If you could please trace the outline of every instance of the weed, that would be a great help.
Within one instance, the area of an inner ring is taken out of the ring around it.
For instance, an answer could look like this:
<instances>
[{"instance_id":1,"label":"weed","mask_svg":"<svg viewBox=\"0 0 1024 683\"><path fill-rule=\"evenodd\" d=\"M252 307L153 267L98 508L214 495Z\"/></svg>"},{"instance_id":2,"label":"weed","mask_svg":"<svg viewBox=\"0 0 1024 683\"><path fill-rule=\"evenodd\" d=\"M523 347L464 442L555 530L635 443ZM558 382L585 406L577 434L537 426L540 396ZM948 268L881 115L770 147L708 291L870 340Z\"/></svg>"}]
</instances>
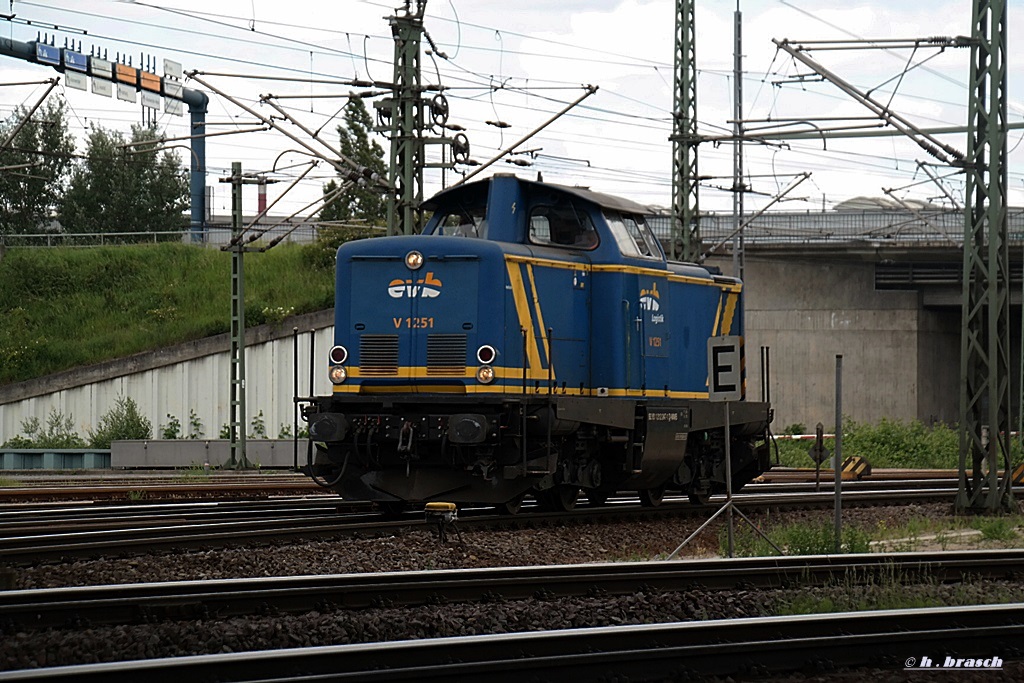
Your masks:
<instances>
[{"instance_id":1,"label":"weed","mask_svg":"<svg viewBox=\"0 0 1024 683\"><path fill-rule=\"evenodd\" d=\"M200 480L208 480L211 475L209 463L201 465L197 463L193 462L188 467L181 470L175 480L186 482Z\"/></svg>"},{"instance_id":2,"label":"weed","mask_svg":"<svg viewBox=\"0 0 1024 683\"><path fill-rule=\"evenodd\" d=\"M797 523L769 530L762 530L774 543L790 555L830 554L836 552L834 528L831 524L819 524ZM734 535L734 555L739 556L763 556L777 554L770 544L756 532L744 526L738 526ZM847 527L843 531L840 553L866 553L870 551L870 535L863 530L855 527ZM727 533L724 528L719 535L719 544L723 555L727 551Z\"/></svg>"},{"instance_id":3,"label":"weed","mask_svg":"<svg viewBox=\"0 0 1024 683\"><path fill-rule=\"evenodd\" d=\"M181 438L181 424L178 418L168 413L167 416L168 420L168 424L164 426L161 426L161 438L167 440L176 440Z\"/></svg>"},{"instance_id":4,"label":"weed","mask_svg":"<svg viewBox=\"0 0 1024 683\"><path fill-rule=\"evenodd\" d=\"M1009 603L1022 600L1021 589L1004 587L993 593L990 582L968 579L953 588L931 576L911 578L884 571L876 576L847 577L828 586L807 590L791 591L769 610L773 614L784 615L875 610L923 608L928 607Z\"/></svg>"},{"instance_id":5,"label":"weed","mask_svg":"<svg viewBox=\"0 0 1024 683\"><path fill-rule=\"evenodd\" d=\"M974 519L971 526L981 531L983 540L1006 541L1014 540L1017 536L1014 522L1011 518L1005 517L980 517Z\"/></svg>"},{"instance_id":6,"label":"weed","mask_svg":"<svg viewBox=\"0 0 1024 683\"><path fill-rule=\"evenodd\" d=\"M138 502L144 500L147 496L147 492L143 490L131 490L127 492L127 496L128 500L134 502Z\"/></svg>"},{"instance_id":7,"label":"weed","mask_svg":"<svg viewBox=\"0 0 1024 683\"><path fill-rule=\"evenodd\" d=\"M282 424L279 429L278 435L277 439L292 439L292 426L290 425ZM308 438L308 427L304 425L299 428L298 435L299 438Z\"/></svg>"},{"instance_id":8,"label":"weed","mask_svg":"<svg viewBox=\"0 0 1024 683\"><path fill-rule=\"evenodd\" d=\"M263 439L267 438L264 416L261 409L251 420L249 437L254 439L258 438Z\"/></svg>"},{"instance_id":9,"label":"weed","mask_svg":"<svg viewBox=\"0 0 1024 683\"><path fill-rule=\"evenodd\" d=\"M190 409L189 414L189 439L199 439L203 437L204 433L204 427L203 423L193 409Z\"/></svg>"}]
</instances>

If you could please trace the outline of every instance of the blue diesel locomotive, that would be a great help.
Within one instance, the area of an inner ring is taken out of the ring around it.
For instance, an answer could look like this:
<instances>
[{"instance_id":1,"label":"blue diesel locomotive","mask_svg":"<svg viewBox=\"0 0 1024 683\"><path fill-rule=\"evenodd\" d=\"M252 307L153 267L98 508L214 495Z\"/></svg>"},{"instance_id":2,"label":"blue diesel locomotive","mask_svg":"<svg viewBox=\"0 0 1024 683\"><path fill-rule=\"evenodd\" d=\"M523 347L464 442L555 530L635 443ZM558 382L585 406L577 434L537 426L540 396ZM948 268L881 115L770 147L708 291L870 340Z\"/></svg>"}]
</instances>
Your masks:
<instances>
[{"instance_id":1,"label":"blue diesel locomotive","mask_svg":"<svg viewBox=\"0 0 1024 683\"><path fill-rule=\"evenodd\" d=\"M724 489L729 475L735 491L770 467L767 441L770 412L768 404L743 401L730 404L732 473L725 472L724 411L708 402L707 338L743 334L742 283L693 264L669 261L645 221L646 208L631 201L586 190L498 175L443 191L424 205L432 215L422 235L370 239L344 243L337 252L335 343L328 356L333 395L311 398L302 410L316 451L309 458L306 474L349 499L380 501L385 507L433 500L494 505L514 513L527 493L553 509L572 509L581 490L591 504L600 504L614 491L636 491L645 505L658 505L666 490L682 491L697 503Z\"/></svg>"}]
</instances>

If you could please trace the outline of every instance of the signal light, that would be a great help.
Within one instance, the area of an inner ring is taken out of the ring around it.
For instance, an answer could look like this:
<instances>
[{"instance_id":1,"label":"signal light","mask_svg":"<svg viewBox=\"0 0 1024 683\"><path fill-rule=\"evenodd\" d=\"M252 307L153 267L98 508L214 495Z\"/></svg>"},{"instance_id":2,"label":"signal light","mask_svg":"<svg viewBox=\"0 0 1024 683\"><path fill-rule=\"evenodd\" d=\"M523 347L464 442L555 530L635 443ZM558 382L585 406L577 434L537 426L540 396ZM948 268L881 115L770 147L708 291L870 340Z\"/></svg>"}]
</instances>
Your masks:
<instances>
[{"instance_id":1,"label":"signal light","mask_svg":"<svg viewBox=\"0 0 1024 683\"><path fill-rule=\"evenodd\" d=\"M329 377L332 384L338 385L344 383L347 378L347 372L344 367L335 365L331 367L329 371Z\"/></svg>"},{"instance_id":2,"label":"signal light","mask_svg":"<svg viewBox=\"0 0 1024 683\"><path fill-rule=\"evenodd\" d=\"M331 363L341 365L347 360L348 353L345 347L337 344L336 346L332 347L329 353Z\"/></svg>"},{"instance_id":3,"label":"signal light","mask_svg":"<svg viewBox=\"0 0 1024 683\"><path fill-rule=\"evenodd\" d=\"M480 363L484 365L490 365L496 360L496 351L491 345L482 345L477 352L477 358Z\"/></svg>"}]
</instances>

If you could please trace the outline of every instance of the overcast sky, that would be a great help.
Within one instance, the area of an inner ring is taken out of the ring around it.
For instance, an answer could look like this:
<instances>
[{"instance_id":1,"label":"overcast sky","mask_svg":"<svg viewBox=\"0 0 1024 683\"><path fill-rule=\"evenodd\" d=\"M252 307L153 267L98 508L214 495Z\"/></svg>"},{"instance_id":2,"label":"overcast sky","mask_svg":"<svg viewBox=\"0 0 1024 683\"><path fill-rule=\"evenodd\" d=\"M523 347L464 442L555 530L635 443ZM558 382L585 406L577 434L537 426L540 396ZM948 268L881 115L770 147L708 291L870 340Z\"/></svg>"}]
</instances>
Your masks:
<instances>
[{"instance_id":1,"label":"overcast sky","mask_svg":"<svg viewBox=\"0 0 1024 683\"><path fill-rule=\"evenodd\" d=\"M465 127L474 160L484 161L521 138L579 96L585 83L599 91L523 146L528 168L498 162L488 172L514 172L566 184L575 184L665 207L671 204L674 4L666 0L518 0L429 0L425 25L445 59L423 57L424 82L447 86L452 122ZM233 76L205 76L217 87L252 104L265 94L302 96L280 101L309 127L334 133L343 99L350 87L308 80L390 79L393 47L387 18L402 3L361 0L271 2L264 0L117 2L113 0L0 0L0 12L16 16L0 24L4 36L28 42L40 31L56 37L57 46L80 41L85 52L100 48L111 58L129 54L137 67L142 56L181 61L185 69ZM805 129L830 126L829 116L865 116L870 112L828 83L798 78L810 71L776 48L771 39L812 40L970 35L970 0L853 0L840 9L833 0L739 0L743 16L743 119L751 120L803 119ZM857 195L882 196L885 188L900 197L938 201L943 192L917 168L917 161L940 163L908 139L888 138L749 144L744 147L748 210L764 206L799 173L810 172L812 177L790 194L787 210L821 210ZM963 126L967 115L968 49L875 50L813 51L813 58L921 127ZM732 118L734 1L697 0L698 117L703 135L727 134ZM209 138L207 184L217 186L216 211L228 211L228 187L217 182L237 159L249 172L302 164L308 157L280 153L296 145L273 132ZM75 134L82 135L91 123L124 130L141 120L140 106L62 87L55 91L69 102ZM699 147L702 210L731 210L732 146L707 143ZM1010 121L1021 122L1022 49L1013 40L1024 33L1024 3L1011 2L1009 23ZM226 100L211 94L211 132L246 126L253 119ZM284 214L296 210L316 196L331 173L323 165L278 205ZM6 116L17 105L31 106L42 94L44 86L0 86L0 113ZM50 78L53 70L5 58L0 84ZM1011 132L1010 198L1013 205L1024 206L1024 175L1017 165L1022 130ZM157 123L168 137L188 134L188 118L160 112ZM942 138L959 151L966 147L966 133ZM428 172L427 195L441 188L440 173ZM954 175L946 188L960 199L963 182ZM255 189L246 196L247 211L255 207ZM279 173L281 180L293 178L297 167ZM271 199L288 184L271 185ZM256 80L257 75L301 80ZM899 78L907 66L928 61ZM501 130L486 121L508 123Z\"/></svg>"}]
</instances>

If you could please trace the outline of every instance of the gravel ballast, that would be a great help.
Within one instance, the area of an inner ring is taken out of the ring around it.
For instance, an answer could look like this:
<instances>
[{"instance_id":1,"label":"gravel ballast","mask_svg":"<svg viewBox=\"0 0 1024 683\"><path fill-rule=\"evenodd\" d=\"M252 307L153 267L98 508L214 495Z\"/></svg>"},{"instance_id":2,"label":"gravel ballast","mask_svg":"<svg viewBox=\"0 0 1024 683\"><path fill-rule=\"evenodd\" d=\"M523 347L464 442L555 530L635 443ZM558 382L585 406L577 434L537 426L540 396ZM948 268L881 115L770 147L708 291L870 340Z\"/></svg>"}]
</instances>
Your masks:
<instances>
[{"instance_id":1,"label":"gravel ballast","mask_svg":"<svg viewBox=\"0 0 1024 683\"><path fill-rule=\"evenodd\" d=\"M186 621L107 627L79 624L60 629L18 630L6 625L0 652L0 669L5 670L145 658L490 633L762 616L800 600L858 600L850 591L864 590L864 600L879 600L878 587L809 589L660 592L642 588L630 595L548 600L539 586L539 596L526 600L420 606L412 609L383 607L366 610L333 610L294 615L273 614L224 620ZM441 545L429 531L417 530L397 537L321 540L256 547L162 553L142 556L56 563L16 569L15 588L27 588L202 579L623 561L641 561L665 556L699 525L699 520L683 519L590 524L542 529L462 531L465 544ZM937 518L950 514L948 505L848 509L844 513L847 524L873 530L882 521L891 529L919 517ZM921 592L930 605L973 598L981 602L993 596L1024 601L1024 587L1019 583L987 582L983 587L945 586L902 587ZM766 526L802 521L814 524L829 522L831 513L814 511L750 515L755 523ZM685 551L688 556L708 557L718 553L718 529L710 529Z\"/></svg>"}]
</instances>

